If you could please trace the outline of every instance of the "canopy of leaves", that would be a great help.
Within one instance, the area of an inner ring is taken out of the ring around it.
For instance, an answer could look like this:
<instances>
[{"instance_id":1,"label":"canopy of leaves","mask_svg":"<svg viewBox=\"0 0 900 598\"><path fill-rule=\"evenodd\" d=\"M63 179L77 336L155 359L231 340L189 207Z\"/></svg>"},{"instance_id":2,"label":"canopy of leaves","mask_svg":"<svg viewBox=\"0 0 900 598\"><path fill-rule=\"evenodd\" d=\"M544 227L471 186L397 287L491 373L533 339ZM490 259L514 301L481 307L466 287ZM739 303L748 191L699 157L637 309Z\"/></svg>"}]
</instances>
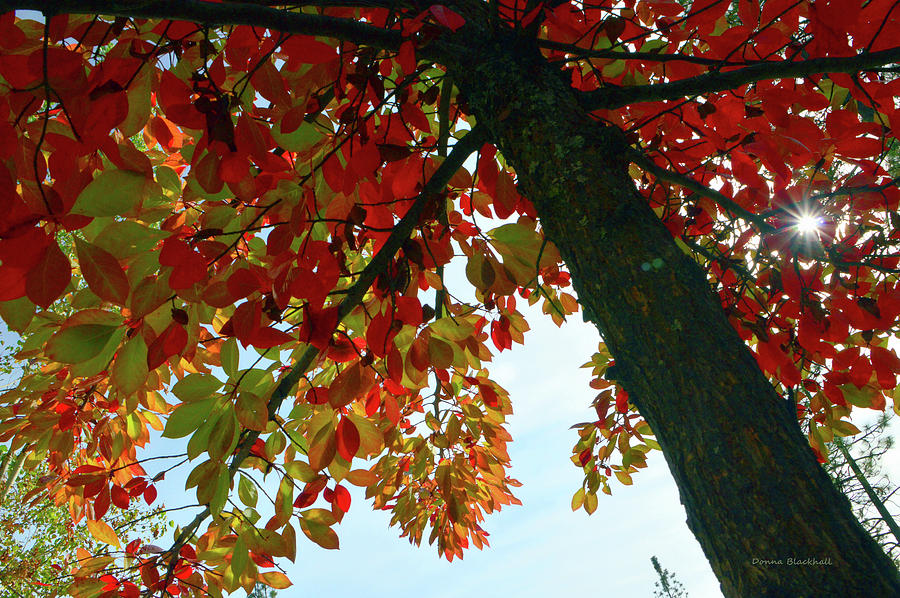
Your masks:
<instances>
[{"instance_id":1,"label":"canopy of leaves","mask_svg":"<svg viewBox=\"0 0 900 598\"><path fill-rule=\"evenodd\" d=\"M0 16L0 317L25 340L17 356L37 366L0 397L0 439L47 462L50 490L97 539L121 549L81 561L69 590L75 596L221 593L290 585L273 558L295 558L299 535L329 549L340 545L334 528L351 506L348 485L360 486L414 544L427 537L447 559L487 544L483 516L515 502L504 424L513 404L485 367L494 353L522 342L528 326L516 305L537 302L558 323L579 309L558 252L544 234L533 205L516 189L517 175L498 155L441 64L472 35L490 28L532 40L594 118L623 129L635 184L683 249L705 269L733 325L754 351L762 370L811 417L810 443L824 456L823 438L844 425L852 407L883 409L894 396L900 361L889 344L900 312L898 207L900 193L882 158L896 144L900 24L894 0L695 0L626 0L612 7L583 2L463 2L428 6L404 2L248 2L102 3L86 1L4 3L49 12L45 19ZM592 512L612 476L627 485L657 444L615 379L603 347L588 365L596 373L596 419L580 425L573 461L586 472L572 505ZM166 550L120 539L105 519L110 507L154 502L163 469L139 460L152 432L184 441L199 513ZM453 260L463 265L472 290L461 292L442 275ZM258 499L263 475L271 476L271 508ZM802 217L818 223L803 234L796 225Z\"/></svg>"}]
</instances>

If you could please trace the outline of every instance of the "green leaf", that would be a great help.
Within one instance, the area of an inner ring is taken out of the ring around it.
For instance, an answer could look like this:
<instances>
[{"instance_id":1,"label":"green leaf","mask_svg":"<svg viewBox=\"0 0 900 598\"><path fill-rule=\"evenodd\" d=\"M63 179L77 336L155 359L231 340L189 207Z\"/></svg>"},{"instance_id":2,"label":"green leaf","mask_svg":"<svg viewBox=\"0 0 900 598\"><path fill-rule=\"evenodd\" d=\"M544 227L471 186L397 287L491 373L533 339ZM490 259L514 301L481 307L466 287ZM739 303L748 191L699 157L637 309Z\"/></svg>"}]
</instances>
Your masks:
<instances>
[{"instance_id":1,"label":"green leaf","mask_svg":"<svg viewBox=\"0 0 900 598\"><path fill-rule=\"evenodd\" d=\"M615 470L614 473L618 480L624 485L632 485L633 482L631 476L626 472L619 470Z\"/></svg>"},{"instance_id":2,"label":"green leaf","mask_svg":"<svg viewBox=\"0 0 900 598\"><path fill-rule=\"evenodd\" d=\"M328 523L324 523L329 520L321 516L323 512L331 516L331 513L322 509L312 509L309 511L303 512L300 521L301 529L308 538L320 546L326 549L339 549L339 540L337 535ZM332 515L331 521L333 524L334 520Z\"/></svg>"},{"instance_id":3,"label":"green leaf","mask_svg":"<svg viewBox=\"0 0 900 598\"><path fill-rule=\"evenodd\" d=\"M558 262L560 258L558 251L552 243L548 242L544 245L544 238L532 227L518 222L503 225L487 233L493 239L492 244L503 257L503 264L514 276L517 284L524 285L535 279L538 269Z\"/></svg>"},{"instance_id":4,"label":"green leaf","mask_svg":"<svg viewBox=\"0 0 900 598\"><path fill-rule=\"evenodd\" d=\"M222 384L218 379L209 374L194 373L187 376L174 385L172 389L172 393L184 402L193 402L208 398L221 388Z\"/></svg>"},{"instance_id":5,"label":"green leaf","mask_svg":"<svg viewBox=\"0 0 900 598\"><path fill-rule=\"evenodd\" d=\"M589 514L593 514L596 510L598 505L598 498L596 494L591 492L585 494L584 499L584 507L585 511Z\"/></svg>"},{"instance_id":6,"label":"green leaf","mask_svg":"<svg viewBox=\"0 0 900 598\"><path fill-rule=\"evenodd\" d=\"M261 574L260 579L262 583L275 589L285 589L291 586L292 584L286 575L278 571L269 571Z\"/></svg>"},{"instance_id":7,"label":"green leaf","mask_svg":"<svg viewBox=\"0 0 900 598\"><path fill-rule=\"evenodd\" d=\"M230 338L223 343L220 352L220 358L222 367L226 374L231 378L235 377L239 363L239 351L237 345L237 340L234 338Z\"/></svg>"},{"instance_id":8,"label":"green leaf","mask_svg":"<svg viewBox=\"0 0 900 598\"><path fill-rule=\"evenodd\" d=\"M140 204L150 182L144 175L132 171L120 170L106 170L89 183L81 192L70 210L71 214L76 214L93 217L116 216L125 214L131 211Z\"/></svg>"},{"instance_id":9,"label":"green leaf","mask_svg":"<svg viewBox=\"0 0 900 598\"><path fill-rule=\"evenodd\" d=\"M281 129L281 123L277 126L271 129L272 136L278 145L289 151L296 152L300 152L308 150L317 142L321 141L322 137L321 131L317 126L312 123L305 122L296 129L289 133L283 133Z\"/></svg>"},{"instance_id":10,"label":"green leaf","mask_svg":"<svg viewBox=\"0 0 900 598\"><path fill-rule=\"evenodd\" d=\"M861 389L850 383L839 386L846 401L856 407L869 408L872 404L874 392L880 392L869 385L865 386Z\"/></svg>"},{"instance_id":11,"label":"green leaf","mask_svg":"<svg viewBox=\"0 0 900 598\"><path fill-rule=\"evenodd\" d=\"M431 323L429 327L433 332L444 339L453 340L464 340L473 335L475 329L472 323L463 318L440 318Z\"/></svg>"},{"instance_id":12,"label":"green leaf","mask_svg":"<svg viewBox=\"0 0 900 598\"><path fill-rule=\"evenodd\" d=\"M243 475L239 478L238 487L238 495L243 504L250 507L254 507L257 505L258 497L258 493L255 485L250 479Z\"/></svg>"},{"instance_id":13,"label":"green leaf","mask_svg":"<svg viewBox=\"0 0 900 598\"><path fill-rule=\"evenodd\" d=\"M25 331L32 319L35 313L35 305L25 297L9 301L0 302L0 315L10 329L20 333Z\"/></svg>"},{"instance_id":14,"label":"green leaf","mask_svg":"<svg viewBox=\"0 0 900 598\"><path fill-rule=\"evenodd\" d=\"M262 432L266 429L268 422L268 410L266 400L250 392L241 392L238 396L235 405L237 418L241 425L249 429Z\"/></svg>"},{"instance_id":15,"label":"green leaf","mask_svg":"<svg viewBox=\"0 0 900 598\"><path fill-rule=\"evenodd\" d=\"M233 576L238 579L245 570L249 562L249 552L245 542L239 535L231 552L231 567Z\"/></svg>"},{"instance_id":16,"label":"green leaf","mask_svg":"<svg viewBox=\"0 0 900 598\"><path fill-rule=\"evenodd\" d=\"M118 352L111 373L111 381L121 394L129 395L135 392L146 382L148 375L147 356L148 348L142 336L138 334L126 342Z\"/></svg>"},{"instance_id":17,"label":"green leaf","mask_svg":"<svg viewBox=\"0 0 900 598\"><path fill-rule=\"evenodd\" d=\"M860 433L860 431L855 425L848 421L844 420L836 420L830 423L830 426L836 435L843 437L855 435Z\"/></svg>"},{"instance_id":18,"label":"green leaf","mask_svg":"<svg viewBox=\"0 0 900 598\"><path fill-rule=\"evenodd\" d=\"M302 461L296 460L285 464L284 468L287 474L293 478L301 481L305 483L311 482L318 477L318 472L315 470L308 464Z\"/></svg>"},{"instance_id":19,"label":"green leaf","mask_svg":"<svg viewBox=\"0 0 900 598\"><path fill-rule=\"evenodd\" d=\"M164 430L162 436L168 438L182 438L196 431L204 422L217 402L217 398L210 398L202 401L187 403L183 403L176 408L169 416Z\"/></svg>"},{"instance_id":20,"label":"green leaf","mask_svg":"<svg viewBox=\"0 0 900 598\"><path fill-rule=\"evenodd\" d=\"M82 324L63 328L57 332L48 340L45 350L48 357L60 363L78 363L87 361L101 353L109 340L118 329L118 327L99 324Z\"/></svg>"},{"instance_id":21,"label":"green leaf","mask_svg":"<svg viewBox=\"0 0 900 598\"><path fill-rule=\"evenodd\" d=\"M238 435L237 423L233 406L230 402L226 402L224 411L218 418L209 435L208 447L208 451L211 457L218 459L222 459L233 451L237 443Z\"/></svg>"},{"instance_id":22,"label":"green leaf","mask_svg":"<svg viewBox=\"0 0 900 598\"><path fill-rule=\"evenodd\" d=\"M159 242L168 236L167 232L150 228L140 223L128 220L129 221L114 221L104 228L94 240L94 244L112 254L120 260L151 251Z\"/></svg>"},{"instance_id":23,"label":"green leaf","mask_svg":"<svg viewBox=\"0 0 900 598\"><path fill-rule=\"evenodd\" d=\"M332 512L329 510L318 508L312 508L302 513L303 519L323 525L328 526L334 525L337 521Z\"/></svg>"}]
</instances>

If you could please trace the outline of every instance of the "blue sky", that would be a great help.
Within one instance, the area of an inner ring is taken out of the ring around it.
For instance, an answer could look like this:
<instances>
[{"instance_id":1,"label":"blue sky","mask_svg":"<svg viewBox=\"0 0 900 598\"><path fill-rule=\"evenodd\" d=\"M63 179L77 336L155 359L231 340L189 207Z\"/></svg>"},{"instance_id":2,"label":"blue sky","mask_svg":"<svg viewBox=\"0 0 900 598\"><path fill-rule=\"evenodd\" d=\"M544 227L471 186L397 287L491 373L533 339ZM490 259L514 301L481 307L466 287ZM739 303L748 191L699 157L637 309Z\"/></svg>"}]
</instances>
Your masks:
<instances>
[{"instance_id":1,"label":"blue sky","mask_svg":"<svg viewBox=\"0 0 900 598\"><path fill-rule=\"evenodd\" d=\"M495 379L510 392L515 412L508 424L514 440L508 447L514 465L509 474L524 484L515 491L524 505L508 507L488 517L484 526L490 534L490 548L467 551L464 559L447 563L432 546L413 547L388 525L390 514L373 510L360 489L352 487L353 499L351 510L336 529L342 545L339 551L327 551L299 536L296 563L280 562L295 585L278 596L311 598L355 595L440 598L485 594L523 598L591 592L625 597L651 596L656 576L649 559L656 554L663 567L674 573L692 597L722 596L708 563L687 525L677 490L660 451L650 453L649 466L634 476L634 486L626 487L612 480L613 496L600 495L598 510L591 516L570 510L571 496L581 486L582 472L569 461L576 434L569 426L592 417L590 403L596 391L589 388L590 372L579 367L596 351L599 334L576 315L558 329L547 316L519 304L533 329L525 337L526 342L500 354L488 366ZM181 483L190 467L180 475L174 472L160 486L160 500L172 508L194 499L194 490L184 493ZM175 451L177 440L151 444L151 455Z\"/></svg>"},{"instance_id":2,"label":"blue sky","mask_svg":"<svg viewBox=\"0 0 900 598\"><path fill-rule=\"evenodd\" d=\"M372 511L359 489L353 488L353 506L338 528L342 550L326 552L300 535L296 564L282 563L295 585L278 593L280 597L390 596L394 598L435 598L500 594L514 598L590 595L633 597L651 596L656 576L649 559L655 554L663 566L675 574L693 598L722 596L717 582L696 540L685 525L685 513L661 452L650 453L649 467L634 476L634 486L626 487L612 480L613 497L602 495L595 515L570 511L571 496L581 485L582 473L569 459L576 436L570 425L594 417L589 407L595 391L589 388L589 371L579 368L595 351L600 337L576 315L560 329L536 309L530 310L519 304L533 329L526 337L526 344L498 355L490 366L494 379L511 392L515 413L508 424L514 440L508 448L514 464L510 474L524 484L515 493L524 503L489 517L484 526L490 533L491 546L483 551L469 550L463 560L447 563L431 546L413 547L388 525L389 513ZM160 484L160 501L173 508L194 500L193 490L185 493L182 482L189 468ZM164 454L181 443L154 442L145 456ZM896 449L885 462L897 481L900 462ZM156 463L147 466L151 475L157 471Z\"/></svg>"},{"instance_id":3,"label":"blue sky","mask_svg":"<svg viewBox=\"0 0 900 598\"><path fill-rule=\"evenodd\" d=\"M635 475L635 485L628 487L612 482L613 496L600 495L599 507L592 516L570 510L571 495L581 486L582 472L568 460L577 435L568 427L590 417L589 404L595 392L588 387L589 371L579 368L596 349L599 337L595 329L574 317L560 329L536 310L528 315L533 331L526 335L526 343L498 356L490 368L496 380L511 392L515 413L510 420L512 475L524 484L515 492L524 505L507 508L487 519L485 527L490 533L491 548L468 551L462 561L445 562L432 546L412 547L387 525L390 515L363 506L361 493L355 493L353 506L337 530L341 539L340 551L326 551L301 540L296 564L287 570L304 597L366 595L451 597L501 594L518 598L575 595L582 592L616 596L651 596L656 577L649 559L655 554L694 597L721 597L718 584L696 540L687 528L676 488L660 451L652 452L648 468Z\"/></svg>"}]
</instances>

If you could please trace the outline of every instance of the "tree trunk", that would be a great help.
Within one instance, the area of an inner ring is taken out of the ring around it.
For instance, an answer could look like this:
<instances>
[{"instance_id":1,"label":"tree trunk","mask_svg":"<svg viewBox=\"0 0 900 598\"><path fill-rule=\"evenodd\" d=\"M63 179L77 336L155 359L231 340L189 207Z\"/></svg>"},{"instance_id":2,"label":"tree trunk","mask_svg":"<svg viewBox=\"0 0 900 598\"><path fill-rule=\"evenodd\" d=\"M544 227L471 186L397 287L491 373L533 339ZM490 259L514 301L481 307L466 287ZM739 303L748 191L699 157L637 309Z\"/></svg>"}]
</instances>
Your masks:
<instances>
[{"instance_id":1,"label":"tree trunk","mask_svg":"<svg viewBox=\"0 0 900 598\"><path fill-rule=\"evenodd\" d=\"M558 68L548 65L530 41L486 30L481 38L468 29L464 38L442 48L442 59L475 115L517 173L520 189L535 205L547 236L557 245L570 271L586 316L595 323L616 360L619 381L654 430L678 486L689 524L705 553L727 597L900 596L900 580L893 565L853 516L847 499L835 489L802 436L792 407L775 392L751 353L728 322L700 267L682 252L646 202L641 199L627 171L626 142L620 130L594 121L580 106Z\"/></svg>"}]
</instances>

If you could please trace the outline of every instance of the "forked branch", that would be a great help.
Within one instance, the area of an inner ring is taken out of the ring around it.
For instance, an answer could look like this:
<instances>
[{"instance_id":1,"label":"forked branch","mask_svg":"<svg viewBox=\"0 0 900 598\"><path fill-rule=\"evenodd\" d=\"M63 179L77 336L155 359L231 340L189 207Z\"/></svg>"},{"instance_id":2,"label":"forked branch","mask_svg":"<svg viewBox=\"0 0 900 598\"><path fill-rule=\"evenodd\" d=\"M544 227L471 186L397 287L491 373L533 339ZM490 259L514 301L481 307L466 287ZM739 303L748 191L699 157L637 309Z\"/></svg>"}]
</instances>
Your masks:
<instances>
[{"instance_id":1,"label":"forked branch","mask_svg":"<svg viewBox=\"0 0 900 598\"><path fill-rule=\"evenodd\" d=\"M468 157L482 146L485 139L484 131L476 127L454 145L449 155L435 171L402 219L397 224L381 249L365 267L338 307L338 323L359 305L378 275L387 270L391 261L418 225L428 205L440 195L450 179ZM309 344L286 375L280 379L268 403L269 420L273 418L298 382L308 372L320 350ZM210 505L206 505L180 533L167 553L170 559L166 579L166 586L173 575L179 551L190 539L211 513ZM245 459L249 456L251 448L260 435L259 431L250 431L241 437L229 467L229 474L233 477Z\"/></svg>"},{"instance_id":2,"label":"forked branch","mask_svg":"<svg viewBox=\"0 0 900 598\"><path fill-rule=\"evenodd\" d=\"M608 85L598 90L584 93L581 102L588 110L603 109L613 109L636 103L681 99L704 94L736 89L743 85L763 80L800 78L818 74L837 73L855 73L875 69L900 62L900 46L886 50L862 53L851 57L830 57L791 61L761 63L727 72L715 71L673 82L623 87Z\"/></svg>"}]
</instances>

